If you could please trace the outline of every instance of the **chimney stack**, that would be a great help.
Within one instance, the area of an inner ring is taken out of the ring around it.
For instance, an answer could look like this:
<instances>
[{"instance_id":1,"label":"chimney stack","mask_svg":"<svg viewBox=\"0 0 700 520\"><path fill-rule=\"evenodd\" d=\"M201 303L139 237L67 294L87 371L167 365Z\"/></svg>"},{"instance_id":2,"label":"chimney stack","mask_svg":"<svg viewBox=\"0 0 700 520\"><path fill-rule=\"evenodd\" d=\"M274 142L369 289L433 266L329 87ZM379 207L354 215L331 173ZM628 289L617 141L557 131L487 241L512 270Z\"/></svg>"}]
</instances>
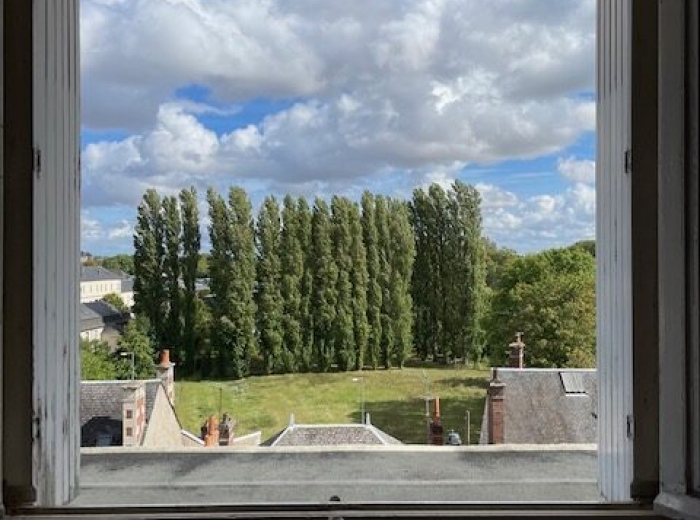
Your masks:
<instances>
[{"instance_id":1,"label":"chimney stack","mask_svg":"<svg viewBox=\"0 0 700 520\"><path fill-rule=\"evenodd\" d=\"M524 349L525 345L522 341L523 332L517 332L516 335L516 341L509 344L510 349L509 362L509 366L512 368L522 369L524 366Z\"/></svg>"},{"instance_id":2,"label":"chimney stack","mask_svg":"<svg viewBox=\"0 0 700 520\"><path fill-rule=\"evenodd\" d=\"M160 379L166 390L167 395L171 405L175 406L174 368L175 364L170 361L169 349L162 349L160 362L156 367L157 377Z\"/></svg>"},{"instance_id":3,"label":"chimney stack","mask_svg":"<svg viewBox=\"0 0 700 520\"><path fill-rule=\"evenodd\" d=\"M123 389L122 410L122 446L139 446L141 442L145 428L145 393L144 386L139 382L134 381L124 385Z\"/></svg>"},{"instance_id":4,"label":"chimney stack","mask_svg":"<svg viewBox=\"0 0 700 520\"><path fill-rule=\"evenodd\" d=\"M434 414L433 419L430 425L430 443L433 445L444 445L444 429L441 423L440 408L440 402L439 397L435 397Z\"/></svg>"},{"instance_id":5,"label":"chimney stack","mask_svg":"<svg viewBox=\"0 0 700 520\"><path fill-rule=\"evenodd\" d=\"M504 402L505 384L498 379L498 373L496 367L492 371L492 380L490 381L487 393L488 397L488 444L503 444L505 441L505 437L504 414L505 416Z\"/></svg>"},{"instance_id":6,"label":"chimney stack","mask_svg":"<svg viewBox=\"0 0 700 520\"><path fill-rule=\"evenodd\" d=\"M218 427L219 433L219 445L224 446L232 445L234 437L234 429L235 423L231 417L228 414L224 413L221 422Z\"/></svg>"},{"instance_id":7,"label":"chimney stack","mask_svg":"<svg viewBox=\"0 0 700 520\"><path fill-rule=\"evenodd\" d=\"M207 425L207 433L204 440L205 442L205 447L214 447L219 446L219 423L217 418L215 415L211 415L208 420Z\"/></svg>"}]
</instances>

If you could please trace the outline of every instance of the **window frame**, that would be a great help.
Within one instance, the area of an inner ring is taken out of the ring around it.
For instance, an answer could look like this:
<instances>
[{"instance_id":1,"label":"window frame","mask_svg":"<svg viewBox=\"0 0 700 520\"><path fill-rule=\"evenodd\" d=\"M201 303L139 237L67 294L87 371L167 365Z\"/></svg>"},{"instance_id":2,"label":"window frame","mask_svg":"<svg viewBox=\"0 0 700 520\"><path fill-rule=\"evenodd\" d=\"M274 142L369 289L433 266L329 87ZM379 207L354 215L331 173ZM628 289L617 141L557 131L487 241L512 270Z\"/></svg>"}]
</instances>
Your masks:
<instances>
[{"instance_id":1,"label":"window frame","mask_svg":"<svg viewBox=\"0 0 700 520\"><path fill-rule=\"evenodd\" d=\"M3 122L5 127L3 165L3 210L5 235L1 237L3 248L3 282L14 287L23 282L29 283L29 295L37 280L32 270L31 257L34 253L32 239L33 177L37 165L31 125L34 112L31 93L37 86L32 83L33 49L32 9L46 1L14 2L3 0L3 95L13 103L4 103ZM4 445L1 471L10 468L27 485L3 490L3 501L16 503L31 502L36 498L31 487L36 484L36 461L31 438L37 434L35 418L26 404L34 402L31 381L18 381L17 373L32 373L32 345L41 348L32 338L32 322L35 316L25 289L19 304L3 306L3 414L2 432ZM415 516L461 516L473 518L501 516L575 516L592 517L647 516L653 514L642 503L589 505L525 504L458 505L392 504L293 506L238 506L145 510L126 507L120 511L109 510L116 518L131 514L154 513L161 517L165 514L181 517L185 515L210 517L214 514L230 517L260 514L267 516ZM686 87L686 63L673 58L687 46L687 40L678 37L678 24L684 25L686 7L697 12L697 7L683 0L658 2L662 22L668 21L670 30L660 32L662 67L672 67L660 86L674 90L660 93L660 135L675 139L668 144L674 152L686 136L686 127L679 128L679 105L686 95L677 96L677 89ZM685 260L680 266L671 254L672 250L684 259L689 246L674 233L687 224L685 213L674 208L681 200L681 207L686 208L682 176L670 192L662 190L660 211L666 218L660 231L660 303L664 312L676 308L685 321L687 301L672 298L685 287ZM678 457L689 454L687 440L674 444L674 422L664 422L664 418L689 424L689 407L684 418L669 407L670 387L661 385L662 438L661 443L661 486L678 480ZM697 356L697 343L694 351L689 350L685 335L686 323L673 322L662 312L661 329L661 346L673 344L676 349L685 348L686 355ZM700 368L693 372L680 361L689 359L677 353L670 363L661 365L661 378L666 386L681 369L689 375L684 393L693 382L697 390ZM656 505L659 512L681 511L685 503L695 499L672 485L657 498ZM98 509L42 508L14 508L15 513L37 515L106 513ZM675 156L670 158L662 140L660 162L661 171L685 172L685 165L679 170ZM6 418L18 413L18 425L10 425ZM700 466L700 455L692 451L696 472ZM60 5L77 5L77 0L61 0ZM637 415L635 421L649 420L650 416ZM18 365L12 358L13 354L22 357ZM653 475L653 462L646 476ZM665 186L666 179L660 179L660 188ZM64 11L76 17L78 11ZM79 247L73 252L79 261ZM693 300L690 307L697 308L697 301ZM28 428L32 435L22 437ZM700 419L693 417L695 428ZM77 222L79 214L70 216ZM8 462L20 462L14 466ZM697 37L697 22L694 30Z\"/></svg>"}]
</instances>

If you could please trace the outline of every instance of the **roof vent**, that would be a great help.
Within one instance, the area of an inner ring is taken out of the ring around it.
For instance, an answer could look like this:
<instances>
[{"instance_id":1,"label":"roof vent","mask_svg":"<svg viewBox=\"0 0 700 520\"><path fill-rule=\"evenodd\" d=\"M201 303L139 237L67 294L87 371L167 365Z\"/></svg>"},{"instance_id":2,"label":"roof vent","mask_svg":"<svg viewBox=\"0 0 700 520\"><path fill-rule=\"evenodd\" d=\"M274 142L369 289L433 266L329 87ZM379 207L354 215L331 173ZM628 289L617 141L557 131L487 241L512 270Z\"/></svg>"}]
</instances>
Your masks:
<instances>
[{"instance_id":1,"label":"roof vent","mask_svg":"<svg viewBox=\"0 0 700 520\"><path fill-rule=\"evenodd\" d=\"M577 372L559 372L560 377L565 394L578 395L586 394L586 390L584 384L582 374Z\"/></svg>"}]
</instances>

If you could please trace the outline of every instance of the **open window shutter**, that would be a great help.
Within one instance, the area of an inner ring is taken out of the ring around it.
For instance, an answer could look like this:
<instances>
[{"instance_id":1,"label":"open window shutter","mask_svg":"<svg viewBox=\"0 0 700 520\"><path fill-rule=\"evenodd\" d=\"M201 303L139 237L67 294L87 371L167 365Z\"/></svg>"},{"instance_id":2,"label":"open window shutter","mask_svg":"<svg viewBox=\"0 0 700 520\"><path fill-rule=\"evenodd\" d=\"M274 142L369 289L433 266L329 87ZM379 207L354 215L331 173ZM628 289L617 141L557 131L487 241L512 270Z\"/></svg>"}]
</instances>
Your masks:
<instances>
[{"instance_id":1,"label":"open window shutter","mask_svg":"<svg viewBox=\"0 0 700 520\"><path fill-rule=\"evenodd\" d=\"M630 86L631 0L597 0L597 140L596 159L597 219L596 224L597 272L597 358L599 389L598 415L599 487L602 498L613 501L629 500L632 477L632 283L631 217Z\"/></svg>"},{"instance_id":2,"label":"open window shutter","mask_svg":"<svg viewBox=\"0 0 700 520\"><path fill-rule=\"evenodd\" d=\"M676 518L700 518L700 237L700 186L698 166L698 52L698 4L691 0L665 0L659 4L659 311L660 318L659 395L659 439L660 493L655 502L658 511Z\"/></svg>"},{"instance_id":3,"label":"open window shutter","mask_svg":"<svg viewBox=\"0 0 700 520\"><path fill-rule=\"evenodd\" d=\"M78 0L33 0L33 119L34 163L33 188L33 422L32 469L37 504L46 506L66 504L77 493L79 460L79 391L80 387L78 331L80 242L79 111L79 33Z\"/></svg>"}]
</instances>

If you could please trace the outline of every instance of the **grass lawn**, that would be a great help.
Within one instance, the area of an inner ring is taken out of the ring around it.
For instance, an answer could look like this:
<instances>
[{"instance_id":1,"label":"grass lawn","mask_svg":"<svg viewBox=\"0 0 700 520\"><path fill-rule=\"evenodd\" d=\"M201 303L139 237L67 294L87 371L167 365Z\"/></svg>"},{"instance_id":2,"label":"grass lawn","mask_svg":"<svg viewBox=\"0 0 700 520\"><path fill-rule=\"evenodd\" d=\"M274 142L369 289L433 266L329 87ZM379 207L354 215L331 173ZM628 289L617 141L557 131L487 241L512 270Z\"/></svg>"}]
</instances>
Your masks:
<instances>
[{"instance_id":1,"label":"grass lawn","mask_svg":"<svg viewBox=\"0 0 700 520\"><path fill-rule=\"evenodd\" d=\"M234 417L237 422L236 435L242 435L261 429L263 441L286 426L293 412L296 423L342 423L359 422L361 410L362 380L353 381L353 378L364 378L365 407L374 425L405 443L426 443L425 402L420 398L427 392L440 397L443 422L446 433L450 428L458 431L466 444L466 411L471 413L471 443L478 442L485 398L488 371L468 369L459 366L437 367L431 365L424 368L417 367L388 370L317 374L295 374L252 377L237 381L210 381L196 382L182 381L176 383L176 407L182 426L192 433L199 434L200 426L210 414L217 414L221 397L221 411Z\"/></svg>"}]
</instances>

